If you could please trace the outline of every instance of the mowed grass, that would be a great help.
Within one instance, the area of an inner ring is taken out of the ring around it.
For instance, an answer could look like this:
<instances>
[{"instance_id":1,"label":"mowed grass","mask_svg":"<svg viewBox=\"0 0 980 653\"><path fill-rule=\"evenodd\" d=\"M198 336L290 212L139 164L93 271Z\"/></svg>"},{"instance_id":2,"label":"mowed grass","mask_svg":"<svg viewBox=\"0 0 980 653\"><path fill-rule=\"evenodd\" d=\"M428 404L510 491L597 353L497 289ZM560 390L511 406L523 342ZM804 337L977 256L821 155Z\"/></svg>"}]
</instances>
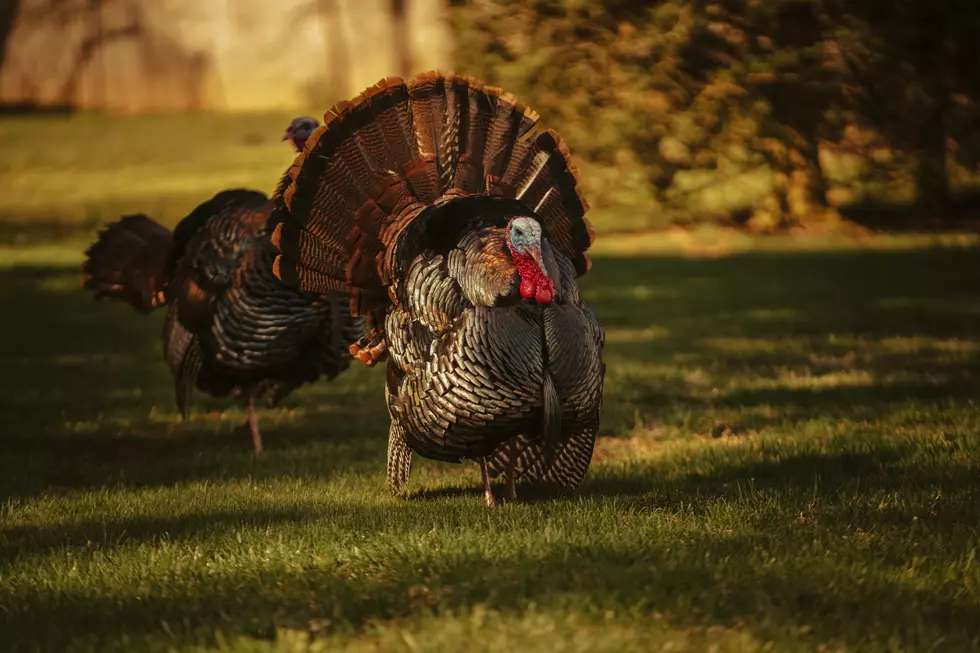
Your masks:
<instances>
[{"instance_id":1,"label":"mowed grass","mask_svg":"<svg viewBox=\"0 0 980 653\"><path fill-rule=\"evenodd\" d=\"M383 403L383 371L359 368L294 394L281 409L260 411L267 452L254 461L247 437L233 431L244 415L227 401L199 396L190 422L180 423L160 351L162 316L140 317L124 306L95 303L80 290L77 263L93 224L64 215L65 231L41 231L11 214L7 243L0 252L0 311L7 323L0 344L0 438L0 650L101 651L647 651L972 650L980 645L980 389L980 251L969 239L940 246L876 238L861 242L738 241L732 246L613 236L597 243L594 271L582 279L583 292L607 329L607 377L601 438L589 477L579 490L563 494L525 488L523 501L491 511L483 507L477 468L420 462L413 472L410 500L395 500L383 488L387 419ZM222 186L274 184L252 180L248 173L218 172L210 184L158 195L174 219ZM156 118L177 145L159 164L191 178L199 162L183 160L189 127ZM8 170L24 157L22 178L37 178L46 161L0 151ZM19 127L44 123L0 122L5 139ZM289 160L288 152L268 166L274 178ZM94 119L88 135L117 131ZM154 197L155 178L131 197ZM43 201L25 190L20 207Z\"/></svg>"}]
</instances>

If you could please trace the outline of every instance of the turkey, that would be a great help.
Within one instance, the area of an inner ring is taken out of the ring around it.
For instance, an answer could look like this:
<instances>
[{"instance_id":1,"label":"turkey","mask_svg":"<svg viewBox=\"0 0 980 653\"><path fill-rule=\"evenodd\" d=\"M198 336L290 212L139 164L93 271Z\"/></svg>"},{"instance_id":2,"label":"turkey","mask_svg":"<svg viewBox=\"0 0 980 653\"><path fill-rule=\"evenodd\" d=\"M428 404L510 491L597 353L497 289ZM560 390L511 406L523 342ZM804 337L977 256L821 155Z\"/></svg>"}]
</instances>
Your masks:
<instances>
[{"instance_id":1,"label":"turkey","mask_svg":"<svg viewBox=\"0 0 980 653\"><path fill-rule=\"evenodd\" d=\"M575 278L591 267L586 252L593 240L566 148L557 133L538 128L538 115L511 95L468 78L433 71L410 80L388 78L329 111L288 174L270 221L278 221L271 240L280 251L273 270L282 281L318 297L337 292L349 293L351 314L365 316L371 334L352 344L351 353L369 366L387 359L386 399L390 417L387 476L392 493L401 494L410 472L412 453L443 461L479 460L487 505L495 505L490 479L505 475L508 499L515 499L518 479L578 487L590 464L602 402L604 334L590 308L581 299Z\"/></svg>"},{"instance_id":2,"label":"turkey","mask_svg":"<svg viewBox=\"0 0 980 653\"><path fill-rule=\"evenodd\" d=\"M254 409L256 400L265 397L272 407L294 389L323 375L331 379L350 366L349 343L361 336L361 320L350 315L346 297L323 298L311 304L304 295L278 281L270 269L277 253L270 241L267 223L274 204L261 192L239 189L220 192L181 220L172 232L144 215L129 215L106 227L86 253L83 285L93 291L96 298L122 300L144 314L167 305L163 337L163 355L174 377L178 409L185 418L193 387L215 396L235 395L245 403L247 418L244 428L251 434L255 455L262 452L262 441ZM285 135L300 152L310 132L319 124L303 117L294 121Z\"/></svg>"},{"instance_id":3,"label":"turkey","mask_svg":"<svg viewBox=\"0 0 980 653\"><path fill-rule=\"evenodd\" d=\"M293 120L285 132L282 141L290 141L297 153L302 152L309 136L319 127L319 123L315 118L304 116Z\"/></svg>"}]
</instances>

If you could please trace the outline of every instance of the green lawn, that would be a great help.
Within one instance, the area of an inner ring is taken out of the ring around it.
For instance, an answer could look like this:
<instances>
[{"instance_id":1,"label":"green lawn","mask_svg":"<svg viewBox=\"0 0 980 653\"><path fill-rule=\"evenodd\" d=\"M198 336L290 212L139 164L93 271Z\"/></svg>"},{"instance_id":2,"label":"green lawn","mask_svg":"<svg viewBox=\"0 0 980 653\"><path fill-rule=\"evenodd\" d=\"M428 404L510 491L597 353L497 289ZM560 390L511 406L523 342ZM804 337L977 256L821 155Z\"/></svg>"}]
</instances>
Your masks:
<instances>
[{"instance_id":1,"label":"green lawn","mask_svg":"<svg viewBox=\"0 0 980 653\"><path fill-rule=\"evenodd\" d=\"M8 191L0 250L0 311L7 323L0 341L0 445L0 650L101 651L552 651L972 650L980 646L980 297L980 248L969 238L928 245L923 239L873 238L862 242L611 236L597 244L594 268L582 288L607 330L607 379L601 441L587 483L567 496L525 490L526 501L491 511L483 506L476 465L418 464L408 502L389 498L382 479L387 429L382 371L359 368L295 394L282 409L262 411L267 454L255 462L247 438L232 432L244 415L226 402L199 396L191 422L180 423L160 350L161 316L141 317L122 305L93 303L80 289L79 256L97 221L146 205L169 222L222 186L255 185L268 190L290 158L278 141L278 118L248 118L246 127L206 116L175 124L167 119L0 121L0 190ZM65 146L32 137L54 130ZM215 152L196 142L216 131Z\"/></svg>"}]
</instances>

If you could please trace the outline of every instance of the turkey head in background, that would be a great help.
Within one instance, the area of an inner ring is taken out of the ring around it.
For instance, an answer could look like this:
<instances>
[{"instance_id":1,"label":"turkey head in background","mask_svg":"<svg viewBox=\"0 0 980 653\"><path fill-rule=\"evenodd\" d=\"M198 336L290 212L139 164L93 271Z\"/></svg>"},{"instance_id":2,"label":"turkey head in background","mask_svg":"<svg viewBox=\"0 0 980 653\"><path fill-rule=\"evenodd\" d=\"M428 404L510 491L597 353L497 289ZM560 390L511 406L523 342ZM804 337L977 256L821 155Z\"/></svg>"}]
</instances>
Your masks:
<instances>
[{"instance_id":1,"label":"turkey head in background","mask_svg":"<svg viewBox=\"0 0 980 653\"><path fill-rule=\"evenodd\" d=\"M603 384L603 333L591 309L581 300L575 278L590 269L586 251L593 238L566 149L557 133L538 128L538 115L501 90L452 74L425 73L409 81L391 77L331 109L298 158L275 200L273 244L280 250L273 272L286 283L314 294L348 293L352 314L367 316L371 335L352 346L352 353L368 365L387 360L386 398L390 416L387 481L394 493L401 493L409 475L412 453L443 461L479 460L487 504L495 505L489 479L504 473L510 499L515 497L518 478L577 487L589 467L598 426Z\"/></svg>"},{"instance_id":2,"label":"turkey head in background","mask_svg":"<svg viewBox=\"0 0 980 653\"><path fill-rule=\"evenodd\" d=\"M319 122L315 119L311 117L300 117L293 120L287 129L282 139L284 141L290 141L297 153L303 151L306 141L309 137L319 126Z\"/></svg>"}]
</instances>

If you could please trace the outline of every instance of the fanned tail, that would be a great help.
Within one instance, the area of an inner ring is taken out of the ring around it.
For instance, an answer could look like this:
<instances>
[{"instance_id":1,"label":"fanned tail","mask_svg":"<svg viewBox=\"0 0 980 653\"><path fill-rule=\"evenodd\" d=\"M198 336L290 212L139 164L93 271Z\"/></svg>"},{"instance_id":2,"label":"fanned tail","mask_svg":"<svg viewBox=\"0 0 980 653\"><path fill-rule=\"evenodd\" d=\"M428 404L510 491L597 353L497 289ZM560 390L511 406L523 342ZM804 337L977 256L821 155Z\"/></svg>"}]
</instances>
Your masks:
<instances>
[{"instance_id":1,"label":"fanned tail","mask_svg":"<svg viewBox=\"0 0 980 653\"><path fill-rule=\"evenodd\" d=\"M514 96L466 77L430 71L406 82L399 78L386 78L349 102L341 102L325 114L323 126L316 130L288 173L289 181L280 187L270 224L276 224L271 240L280 251L273 270L282 281L315 294L349 293L352 314L380 317L396 293L406 264L417 252L419 240L436 240L446 231L444 222L427 234L425 225L437 213L426 209L465 196L495 196L522 204L524 211L536 214L553 246L571 259L579 275L590 269L587 251L594 236L584 216L588 207L577 190L577 172L558 133L539 129L537 113L519 103ZM463 220L467 211L457 211L449 218Z\"/></svg>"},{"instance_id":2,"label":"fanned tail","mask_svg":"<svg viewBox=\"0 0 980 653\"><path fill-rule=\"evenodd\" d=\"M95 299L107 298L126 302L141 313L148 313L166 303L163 292L165 284L165 271L168 255L173 245L173 234L167 229L143 214L127 215L116 222L109 224L99 233L98 238L85 252L86 259L81 268L85 275L83 286L93 291Z\"/></svg>"}]
</instances>

